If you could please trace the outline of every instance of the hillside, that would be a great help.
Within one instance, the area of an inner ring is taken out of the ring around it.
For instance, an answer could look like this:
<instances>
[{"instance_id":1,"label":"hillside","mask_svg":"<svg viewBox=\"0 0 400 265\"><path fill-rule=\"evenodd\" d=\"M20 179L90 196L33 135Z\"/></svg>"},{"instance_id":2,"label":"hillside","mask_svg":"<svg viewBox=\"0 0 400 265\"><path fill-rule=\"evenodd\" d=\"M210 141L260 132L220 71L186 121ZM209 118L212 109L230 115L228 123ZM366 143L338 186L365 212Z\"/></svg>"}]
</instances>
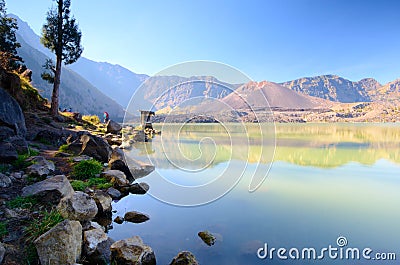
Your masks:
<instances>
[{"instance_id":1,"label":"hillside","mask_svg":"<svg viewBox=\"0 0 400 265\"><path fill-rule=\"evenodd\" d=\"M78 73L86 79L93 85L99 89L105 94L113 99L125 108L128 104L133 94L140 84L148 78L148 76L143 74L137 74L119 65L115 65L105 62L96 62L83 57L68 67Z\"/></svg>"},{"instance_id":2,"label":"hillside","mask_svg":"<svg viewBox=\"0 0 400 265\"><path fill-rule=\"evenodd\" d=\"M281 83L281 85L298 92L308 95L342 103L359 102L369 102L371 99L367 91L373 90L380 85L376 80L368 78L369 79L364 79L358 82L354 82L335 75L320 75L322 76L300 78L292 81Z\"/></svg>"},{"instance_id":3,"label":"hillside","mask_svg":"<svg viewBox=\"0 0 400 265\"><path fill-rule=\"evenodd\" d=\"M113 118L120 120L124 117L124 109L117 103L104 94L77 73L66 67L63 67L60 89L60 108L72 108L72 110L80 112L83 114L94 114L101 115L104 111L108 111ZM28 44L39 41L39 37L36 38L29 33L29 29L26 23L21 25L20 32L28 39L29 43L18 33L17 34L17 40L21 43L21 48L18 49L18 53L24 60L27 67L32 70L32 85L39 89L39 91L44 98L51 99L52 86L40 78L43 71L42 66L48 57L43 53L37 49Z\"/></svg>"}]
</instances>

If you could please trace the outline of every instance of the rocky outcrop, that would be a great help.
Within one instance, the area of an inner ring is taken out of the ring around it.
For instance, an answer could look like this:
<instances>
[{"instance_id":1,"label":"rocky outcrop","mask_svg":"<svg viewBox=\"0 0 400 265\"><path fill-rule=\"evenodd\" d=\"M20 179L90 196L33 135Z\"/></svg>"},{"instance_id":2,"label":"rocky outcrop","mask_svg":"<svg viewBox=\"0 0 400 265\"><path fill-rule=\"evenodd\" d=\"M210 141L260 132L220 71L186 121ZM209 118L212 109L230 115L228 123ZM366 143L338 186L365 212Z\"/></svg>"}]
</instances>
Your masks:
<instances>
[{"instance_id":1,"label":"rocky outcrop","mask_svg":"<svg viewBox=\"0 0 400 265\"><path fill-rule=\"evenodd\" d=\"M61 200L57 207L57 208L60 213L64 218L72 220L85 221L89 221L93 219L96 215L98 213L98 209L96 203L90 196L83 192L77 191L70 197L66 197Z\"/></svg>"},{"instance_id":2,"label":"rocky outcrop","mask_svg":"<svg viewBox=\"0 0 400 265\"><path fill-rule=\"evenodd\" d=\"M0 126L4 126L12 129L15 135L25 136L26 130L25 119L20 106L16 100L12 97L2 88L0 88L0 96L1 100L0 105Z\"/></svg>"},{"instance_id":3,"label":"rocky outcrop","mask_svg":"<svg viewBox=\"0 0 400 265\"><path fill-rule=\"evenodd\" d=\"M111 204L112 202L112 198L105 192L101 190L95 190L92 196L96 204L99 211L99 213L107 213L111 212L112 208Z\"/></svg>"},{"instance_id":4,"label":"rocky outcrop","mask_svg":"<svg viewBox=\"0 0 400 265\"><path fill-rule=\"evenodd\" d=\"M121 132L122 128L122 126L118 123L112 120L109 120L107 123L106 128L106 132L108 133L115 134L119 134Z\"/></svg>"},{"instance_id":5,"label":"rocky outcrop","mask_svg":"<svg viewBox=\"0 0 400 265\"><path fill-rule=\"evenodd\" d=\"M175 258L171 261L170 265L197 265L199 264L196 259L194 255L191 252L187 251L183 251L179 253L178 254L178 255L174 257Z\"/></svg>"},{"instance_id":6,"label":"rocky outcrop","mask_svg":"<svg viewBox=\"0 0 400 265\"><path fill-rule=\"evenodd\" d=\"M150 187L149 186L147 183L142 182L140 183L134 183L128 186L123 187L119 190L125 194L131 193L134 194L146 194Z\"/></svg>"},{"instance_id":7,"label":"rocky outcrop","mask_svg":"<svg viewBox=\"0 0 400 265\"><path fill-rule=\"evenodd\" d=\"M92 264L110 264L111 252L110 248L114 241L110 238L107 235L101 228L97 228L83 232L83 249L86 261L87 260Z\"/></svg>"},{"instance_id":8,"label":"rocky outcrop","mask_svg":"<svg viewBox=\"0 0 400 265\"><path fill-rule=\"evenodd\" d=\"M124 155L123 151L119 148L114 148L112 152L111 157L109 161L109 165L110 169L119 170L125 174L127 179L131 182L138 178L143 177L151 173L155 168L153 165L147 164L140 161L134 160Z\"/></svg>"},{"instance_id":9,"label":"rocky outcrop","mask_svg":"<svg viewBox=\"0 0 400 265\"><path fill-rule=\"evenodd\" d=\"M41 176L39 177L47 176L55 170L55 166L53 162L51 161L46 160L44 157L40 156L30 157L29 162L30 160L33 164L27 168L27 174L35 176Z\"/></svg>"},{"instance_id":10,"label":"rocky outcrop","mask_svg":"<svg viewBox=\"0 0 400 265\"><path fill-rule=\"evenodd\" d=\"M156 265L156 260L155 255L152 249L148 246L143 243L142 239L138 235L124 240L117 241L111 245L110 250L111 248L111 262L115 262L116 264L133 265Z\"/></svg>"},{"instance_id":11,"label":"rocky outcrop","mask_svg":"<svg viewBox=\"0 0 400 265\"><path fill-rule=\"evenodd\" d=\"M105 163L109 161L112 151L111 146L103 138L96 136L87 134L83 134L76 139L73 139L73 137L69 137L67 140L68 147L66 148L77 155L86 155Z\"/></svg>"},{"instance_id":12,"label":"rocky outcrop","mask_svg":"<svg viewBox=\"0 0 400 265\"><path fill-rule=\"evenodd\" d=\"M34 242L40 261L42 265L65 264L75 264L79 260L81 255L82 237L82 228L81 224L77 221L64 220L64 221L60 223L39 237Z\"/></svg>"},{"instance_id":13,"label":"rocky outcrop","mask_svg":"<svg viewBox=\"0 0 400 265\"><path fill-rule=\"evenodd\" d=\"M135 211L128 211L130 212L126 212L124 216L124 220L128 222L137 223L142 223L147 221L150 219L148 215Z\"/></svg>"},{"instance_id":14,"label":"rocky outcrop","mask_svg":"<svg viewBox=\"0 0 400 265\"><path fill-rule=\"evenodd\" d=\"M125 175L122 171L118 170L108 170L101 173L101 177L102 177L106 178L109 182L114 184L114 186L119 187L127 186L129 183Z\"/></svg>"},{"instance_id":15,"label":"rocky outcrop","mask_svg":"<svg viewBox=\"0 0 400 265\"><path fill-rule=\"evenodd\" d=\"M25 187L22 190L22 196L26 197L27 196L35 196L39 197L43 201L53 203L58 203L62 198L71 196L75 193L70 183L67 178L63 175L58 175L53 177L52 177Z\"/></svg>"}]
</instances>

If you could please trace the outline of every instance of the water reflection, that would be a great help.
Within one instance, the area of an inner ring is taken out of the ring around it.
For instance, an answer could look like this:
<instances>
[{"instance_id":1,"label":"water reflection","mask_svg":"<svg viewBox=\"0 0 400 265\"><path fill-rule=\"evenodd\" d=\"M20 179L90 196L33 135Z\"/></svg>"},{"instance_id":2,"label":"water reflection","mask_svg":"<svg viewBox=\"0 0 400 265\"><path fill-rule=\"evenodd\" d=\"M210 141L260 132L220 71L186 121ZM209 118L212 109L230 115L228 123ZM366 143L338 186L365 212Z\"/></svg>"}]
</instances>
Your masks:
<instances>
[{"instance_id":1,"label":"water reflection","mask_svg":"<svg viewBox=\"0 0 400 265\"><path fill-rule=\"evenodd\" d=\"M276 151L274 160L287 162L298 165L328 168L341 166L353 162L370 165L381 159L400 164L400 126L395 124L277 124L276 129ZM263 152L262 137L255 125L251 124L246 125L248 137L241 132L233 133L228 137L223 129L217 125L194 125L185 125L179 139L173 136L179 125L165 127L169 129L163 131L163 150L159 144L145 143L136 143L131 155L138 156L151 155L151 160L157 168L170 168L174 167L165 159L166 155L172 160L190 167L192 160L201 158L208 162L213 155L213 166L231 159L255 163L259 160L263 163L270 163L270 157L268 153ZM235 145L239 145L238 151L232 152L231 139L235 139ZM211 137L218 145L201 141L205 137ZM167 150L175 150L178 143L181 153ZM160 140L156 137L155 142Z\"/></svg>"}]
</instances>

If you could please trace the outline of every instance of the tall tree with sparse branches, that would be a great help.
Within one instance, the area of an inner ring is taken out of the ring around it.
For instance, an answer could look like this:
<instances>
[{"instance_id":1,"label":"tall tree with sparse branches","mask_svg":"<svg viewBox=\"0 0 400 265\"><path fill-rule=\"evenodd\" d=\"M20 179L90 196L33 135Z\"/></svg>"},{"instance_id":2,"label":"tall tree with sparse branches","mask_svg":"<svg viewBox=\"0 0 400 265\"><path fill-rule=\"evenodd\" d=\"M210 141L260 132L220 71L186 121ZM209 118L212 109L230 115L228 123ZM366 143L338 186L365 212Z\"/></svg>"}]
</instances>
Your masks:
<instances>
[{"instance_id":1,"label":"tall tree with sparse branches","mask_svg":"<svg viewBox=\"0 0 400 265\"><path fill-rule=\"evenodd\" d=\"M19 28L15 19L7 16L5 4L5 0L0 0L0 60L0 65L4 68L8 70L13 70L17 69L21 62L23 62L22 58L17 55L17 50L21 45L17 41L15 31Z\"/></svg>"},{"instance_id":2,"label":"tall tree with sparse branches","mask_svg":"<svg viewBox=\"0 0 400 265\"><path fill-rule=\"evenodd\" d=\"M54 0L56 3L56 7L52 7L47 13L46 22L43 26L41 41L43 45L54 53L56 58L56 62L55 66L51 60L47 61L45 65L46 69L51 71L51 73L43 73L41 77L53 84L53 89L51 101L51 113L54 117L58 115L59 101L59 90L61 78L62 63L66 64L71 64L77 61L81 55L83 50L81 43L81 32L78 27L76 20L71 14L70 8L71 0Z\"/></svg>"}]
</instances>

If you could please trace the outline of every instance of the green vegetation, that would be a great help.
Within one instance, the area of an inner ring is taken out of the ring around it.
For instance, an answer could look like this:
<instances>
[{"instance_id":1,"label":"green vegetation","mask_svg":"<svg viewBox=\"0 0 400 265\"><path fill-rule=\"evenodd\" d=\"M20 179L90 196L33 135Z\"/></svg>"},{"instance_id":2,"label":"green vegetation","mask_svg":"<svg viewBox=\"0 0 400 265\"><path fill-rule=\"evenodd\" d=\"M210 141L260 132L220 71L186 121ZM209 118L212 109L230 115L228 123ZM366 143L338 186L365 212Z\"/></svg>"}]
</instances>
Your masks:
<instances>
[{"instance_id":1,"label":"green vegetation","mask_svg":"<svg viewBox=\"0 0 400 265\"><path fill-rule=\"evenodd\" d=\"M94 178L96 175L101 173L102 168L102 164L99 162L95 160L84 160L75 165L73 169L73 175L78 179L83 180L91 178Z\"/></svg>"},{"instance_id":2,"label":"green vegetation","mask_svg":"<svg viewBox=\"0 0 400 265\"><path fill-rule=\"evenodd\" d=\"M32 207L38 203L38 201L36 197L32 196L24 197L18 196L12 200L7 202L7 206L12 209L16 208L20 208L27 209Z\"/></svg>"},{"instance_id":3,"label":"green vegetation","mask_svg":"<svg viewBox=\"0 0 400 265\"><path fill-rule=\"evenodd\" d=\"M38 156L39 155L39 151L34 149L28 148L29 152L29 156Z\"/></svg>"},{"instance_id":4,"label":"green vegetation","mask_svg":"<svg viewBox=\"0 0 400 265\"><path fill-rule=\"evenodd\" d=\"M0 164L0 173L5 173L9 171L10 170L10 166L7 164Z\"/></svg>"},{"instance_id":5,"label":"green vegetation","mask_svg":"<svg viewBox=\"0 0 400 265\"><path fill-rule=\"evenodd\" d=\"M39 216L41 216L38 218L34 218L29 224L26 228L25 232L27 233L28 237L28 242L32 242L41 235L43 234L52 228L56 225L64 220L64 219L57 210L54 209L49 212L45 211L40 212Z\"/></svg>"},{"instance_id":6,"label":"green vegetation","mask_svg":"<svg viewBox=\"0 0 400 265\"><path fill-rule=\"evenodd\" d=\"M15 170L19 170L24 169L33 164L31 161L27 161L27 158L29 158L29 154L21 154L20 156L19 154L17 160L13 161L12 164L12 165Z\"/></svg>"},{"instance_id":7,"label":"green vegetation","mask_svg":"<svg viewBox=\"0 0 400 265\"><path fill-rule=\"evenodd\" d=\"M7 226L6 222L0 222L0 238L1 238L6 235L8 234Z\"/></svg>"},{"instance_id":8,"label":"green vegetation","mask_svg":"<svg viewBox=\"0 0 400 265\"><path fill-rule=\"evenodd\" d=\"M58 150L59 152L68 153L72 153L70 149L69 151L69 146L68 144L64 144L60 146Z\"/></svg>"},{"instance_id":9,"label":"green vegetation","mask_svg":"<svg viewBox=\"0 0 400 265\"><path fill-rule=\"evenodd\" d=\"M105 178L90 178L86 181L79 180L75 180L71 181L71 185L74 189L76 191L83 191L88 187L93 187L99 189L105 189L109 188L113 186L111 182L110 184Z\"/></svg>"},{"instance_id":10,"label":"green vegetation","mask_svg":"<svg viewBox=\"0 0 400 265\"><path fill-rule=\"evenodd\" d=\"M82 116L82 120L83 120L90 123L94 125L96 125L100 123L100 120L98 116L96 115L84 115Z\"/></svg>"}]
</instances>

